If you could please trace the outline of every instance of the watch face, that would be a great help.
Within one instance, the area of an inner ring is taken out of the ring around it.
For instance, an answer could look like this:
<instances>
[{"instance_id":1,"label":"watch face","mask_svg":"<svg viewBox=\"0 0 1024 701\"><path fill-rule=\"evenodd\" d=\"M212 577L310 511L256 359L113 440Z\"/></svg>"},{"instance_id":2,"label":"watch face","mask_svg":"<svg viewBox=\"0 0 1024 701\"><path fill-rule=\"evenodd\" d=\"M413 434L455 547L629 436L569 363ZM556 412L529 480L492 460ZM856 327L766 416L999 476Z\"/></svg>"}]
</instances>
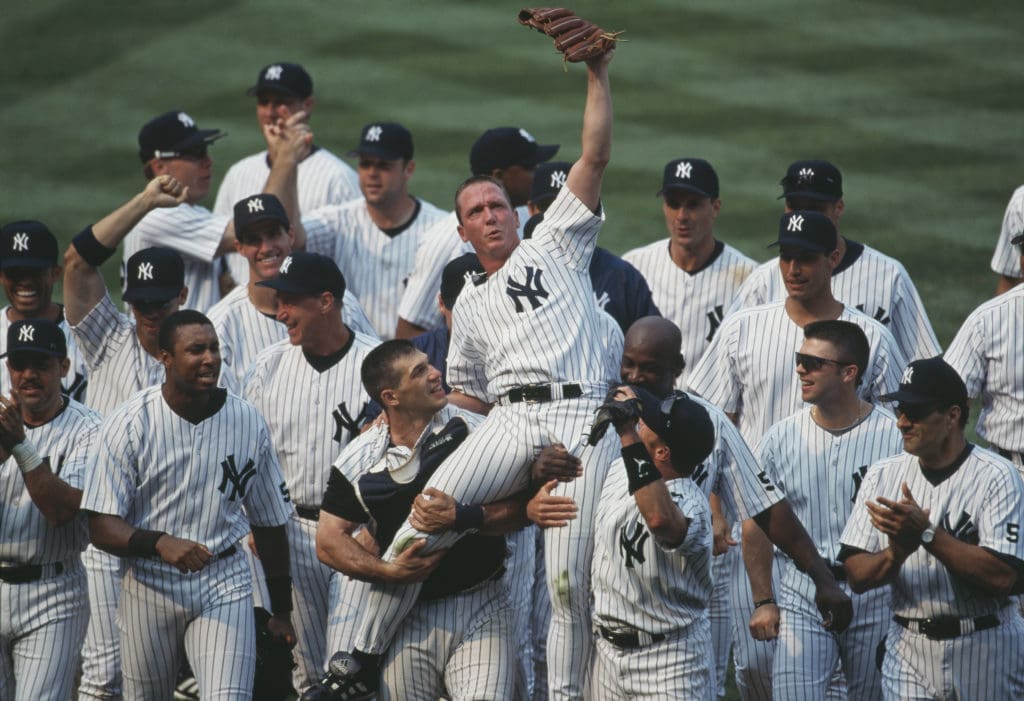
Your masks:
<instances>
[{"instance_id":1,"label":"watch face","mask_svg":"<svg viewBox=\"0 0 1024 701\"><path fill-rule=\"evenodd\" d=\"M929 544L933 542L935 534L934 528L928 528L922 532L921 537L921 542L925 544Z\"/></svg>"}]
</instances>

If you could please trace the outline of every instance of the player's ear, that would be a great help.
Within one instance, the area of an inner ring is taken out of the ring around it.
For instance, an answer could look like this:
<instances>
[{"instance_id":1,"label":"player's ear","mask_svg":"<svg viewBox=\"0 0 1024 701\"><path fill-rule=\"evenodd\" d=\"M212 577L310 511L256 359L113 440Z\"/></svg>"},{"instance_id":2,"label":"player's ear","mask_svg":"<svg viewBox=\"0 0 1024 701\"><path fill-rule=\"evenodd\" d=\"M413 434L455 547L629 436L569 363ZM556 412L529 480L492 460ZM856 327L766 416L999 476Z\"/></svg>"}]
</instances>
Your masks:
<instances>
[{"instance_id":1,"label":"player's ear","mask_svg":"<svg viewBox=\"0 0 1024 701\"><path fill-rule=\"evenodd\" d=\"M385 389L381 391L380 402L383 407L393 406L397 406L398 402L397 393L392 389Z\"/></svg>"},{"instance_id":2,"label":"player's ear","mask_svg":"<svg viewBox=\"0 0 1024 701\"><path fill-rule=\"evenodd\" d=\"M187 285L182 287L179 293L178 298L178 303L179 307L184 305L188 295L188 289Z\"/></svg>"},{"instance_id":3,"label":"player's ear","mask_svg":"<svg viewBox=\"0 0 1024 701\"><path fill-rule=\"evenodd\" d=\"M70 359L66 357L60 359L60 374L62 377L66 376L68 371L70 367Z\"/></svg>"},{"instance_id":4,"label":"player's ear","mask_svg":"<svg viewBox=\"0 0 1024 701\"><path fill-rule=\"evenodd\" d=\"M404 168L403 168L406 178L410 177L414 174L416 165L415 160L411 159L404 164Z\"/></svg>"},{"instance_id":5,"label":"player's ear","mask_svg":"<svg viewBox=\"0 0 1024 701\"><path fill-rule=\"evenodd\" d=\"M845 210L845 203L843 198L841 198L834 203L834 217L837 221L840 218Z\"/></svg>"},{"instance_id":6,"label":"player's ear","mask_svg":"<svg viewBox=\"0 0 1024 701\"><path fill-rule=\"evenodd\" d=\"M720 198L711 198L711 204L713 211L714 217L712 218L717 218L721 210L722 202Z\"/></svg>"},{"instance_id":7,"label":"player's ear","mask_svg":"<svg viewBox=\"0 0 1024 701\"><path fill-rule=\"evenodd\" d=\"M464 228L461 223L457 225L457 230L460 237L464 242L468 240L466 236Z\"/></svg>"}]
</instances>

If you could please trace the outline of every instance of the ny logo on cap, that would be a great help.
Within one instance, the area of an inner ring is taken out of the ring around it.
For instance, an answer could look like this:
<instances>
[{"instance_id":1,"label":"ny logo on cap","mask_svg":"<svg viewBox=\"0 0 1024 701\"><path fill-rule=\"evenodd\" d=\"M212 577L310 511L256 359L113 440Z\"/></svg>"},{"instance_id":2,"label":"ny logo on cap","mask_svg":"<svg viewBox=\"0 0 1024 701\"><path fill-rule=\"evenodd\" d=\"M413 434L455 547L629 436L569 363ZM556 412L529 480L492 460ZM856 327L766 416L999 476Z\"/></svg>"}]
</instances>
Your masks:
<instances>
[{"instance_id":1,"label":"ny logo on cap","mask_svg":"<svg viewBox=\"0 0 1024 701\"><path fill-rule=\"evenodd\" d=\"M19 329L18 342L34 342L34 326L30 325L24 325Z\"/></svg>"},{"instance_id":2,"label":"ny logo on cap","mask_svg":"<svg viewBox=\"0 0 1024 701\"><path fill-rule=\"evenodd\" d=\"M183 112L179 112L177 116L178 121L182 123L186 128L191 128L195 127L195 123L193 119L187 114Z\"/></svg>"},{"instance_id":3,"label":"ny logo on cap","mask_svg":"<svg viewBox=\"0 0 1024 701\"><path fill-rule=\"evenodd\" d=\"M900 380L900 384L911 384L914 370L914 367L908 366L904 371Z\"/></svg>"},{"instance_id":4,"label":"ny logo on cap","mask_svg":"<svg viewBox=\"0 0 1024 701\"><path fill-rule=\"evenodd\" d=\"M801 215L797 215L792 217L789 221L787 225L787 230L793 232L802 232L802 228L804 221L804 217Z\"/></svg>"},{"instance_id":5,"label":"ny logo on cap","mask_svg":"<svg viewBox=\"0 0 1024 701\"><path fill-rule=\"evenodd\" d=\"M382 134L383 128L377 125L375 125L368 128L364 139L368 142L379 142Z\"/></svg>"},{"instance_id":6,"label":"ny logo on cap","mask_svg":"<svg viewBox=\"0 0 1024 701\"><path fill-rule=\"evenodd\" d=\"M688 179L691 177L692 169L692 165L688 162L680 162L677 166L676 172L675 174L677 178L684 179Z\"/></svg>"},{"instance_id":7,"label":"ny logo on cap","mask_svg":"<svg viewBox=\"0 0 1024 701\"><path fill-rule=\"evenodd\" d=\"M813 169L809 168L802 168L798 173L798 180L805 183L809 182L813 179L815 174Z\"/></svg>"},{"instance_id":8,"label":"ny logo on cap","mask_svg":"<svg viewBox=\"0 0 1024 701\"><path fill-rule=\"evenodd\" d=\"M555 188L560 188L564 186L567 178L567 173L562 170L554 170L551 174L550 187Z\"/></svg>"},{"instance_id":9,"label":"ny logo on cap","mask_svg":"<svg viewBox=\"0 0 1024 701\"><path fill-rule=\"evenodd\" d=\"M291 256L287 256L280 266L280 274L287 274L289 270L293 260Z\"/></svg>"},{"instance_id":10,"label":"ny logo on cap","mask_svg":"<svg viewBox=\"0 0 1024 701\"><path fill-rule=\"evenodd\" d=\"M283 70L282 66L278 65L270 65L266 70L264 75L264 79L270 81L275 81L280 80Z\"/></svg>"},{"instance_id":11,"label":"ny logo on cap","mask_svg":"<svg viewBox=\"0 0 1024 701\"><path fill-rule=\"evenodd\" d=\"M528 132L524 129L520 128L518 131L521 136L529 142L533 143L535 140L533 136Z\"/></svg>"},{"instance_id":12,"label":"ny logo on cap","mask_svg":"<svg viewBox=\"0 0 1024 701\"><path fill-rule=\"evenodd\" d=\"M260 212L264 211L264 206L262 200L258 197L254 197L247 201L247 206L249 214L250 213Z\"/></svg>"},{"instance_id":13,"label":"ny logo on cap","mask_svg":"<svg viewBox=\"0 0 1024 701\"><path fill-rule=\"evenodd\" d=\"M139 264L137 271L137 280L152 280L154 275L153 264L150 262L143 262Z\"/></svg>"},{"instance_id":14,"label":"ny logo on cap","mask_svg":"<svg viewBox=\"0 0 1024 701\"><path fill-rule=\"evenodd\" d=\"M13 238L12 247L13 251L20 251L24 252L29 250L29 239L27 233L16 233Z\"/></svg>"}]
</instances>

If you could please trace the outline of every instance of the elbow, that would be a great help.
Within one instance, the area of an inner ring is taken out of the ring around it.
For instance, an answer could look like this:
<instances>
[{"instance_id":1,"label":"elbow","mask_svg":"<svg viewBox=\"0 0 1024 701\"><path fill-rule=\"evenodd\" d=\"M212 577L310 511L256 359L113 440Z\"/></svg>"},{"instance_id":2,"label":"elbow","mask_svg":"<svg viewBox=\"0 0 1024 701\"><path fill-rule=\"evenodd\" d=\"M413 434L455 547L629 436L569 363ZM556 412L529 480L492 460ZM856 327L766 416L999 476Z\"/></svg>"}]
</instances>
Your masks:
<instances>
[{"instance_id":1,"label":"elbow","mask_svg":"<svg viewBox=\"0 0 1024 701\"><path fill-rule=\"evenodd\" d=\"M1014 571L1007 573L1001 573L992 578L987 584L988 591L998 597L1006 597L1015 594L1021 593L1018 584L1018 574Z\"/></svg>"},{"instance_id":2,"label":"elbow","mask_svg":"<svg viewBox=\"0 0 1024 701\"><path fill-rule=\"evenodd\" d=\"M854 593L858 594L862 594L868 591L872 588L866 580L854 576L848 573L848 578L847 582Z\"/></svg>"},{"instance_id":3,"label":"elbow","mask_svg":"<svg viewBox=\"0 0 1024 701\"><path fill-rule=\"evenodd\" d=\"M77 509L60 508L49 513L45 513L44 516L49 526L53 528L59 528L64 526L73 520L78 513Z\"/></svg>"}]
</instances>

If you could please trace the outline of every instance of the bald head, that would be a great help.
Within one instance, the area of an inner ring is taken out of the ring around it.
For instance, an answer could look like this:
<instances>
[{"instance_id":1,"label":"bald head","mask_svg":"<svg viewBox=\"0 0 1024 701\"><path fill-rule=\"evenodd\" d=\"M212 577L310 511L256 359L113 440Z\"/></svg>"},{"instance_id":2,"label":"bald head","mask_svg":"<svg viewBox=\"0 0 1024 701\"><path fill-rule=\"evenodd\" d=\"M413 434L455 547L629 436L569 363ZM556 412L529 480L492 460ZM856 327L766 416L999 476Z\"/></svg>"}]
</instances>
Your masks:
<instances>
[{"instance_id":1,"label":"bald head","mask_svg":"<svg viewBox=\"0 0 1024 701\"><path fill-rule=\"evenodd\" d=\"M682 338L679 328L670 320L655 316L648 316L638 320L631 325L625 336L622 362L620 366L620 376L623 382L644 387L659 397L664 397L671 393L675 382L685 367L685 363L680 351Z\"/></svg>"}]
</instances>

